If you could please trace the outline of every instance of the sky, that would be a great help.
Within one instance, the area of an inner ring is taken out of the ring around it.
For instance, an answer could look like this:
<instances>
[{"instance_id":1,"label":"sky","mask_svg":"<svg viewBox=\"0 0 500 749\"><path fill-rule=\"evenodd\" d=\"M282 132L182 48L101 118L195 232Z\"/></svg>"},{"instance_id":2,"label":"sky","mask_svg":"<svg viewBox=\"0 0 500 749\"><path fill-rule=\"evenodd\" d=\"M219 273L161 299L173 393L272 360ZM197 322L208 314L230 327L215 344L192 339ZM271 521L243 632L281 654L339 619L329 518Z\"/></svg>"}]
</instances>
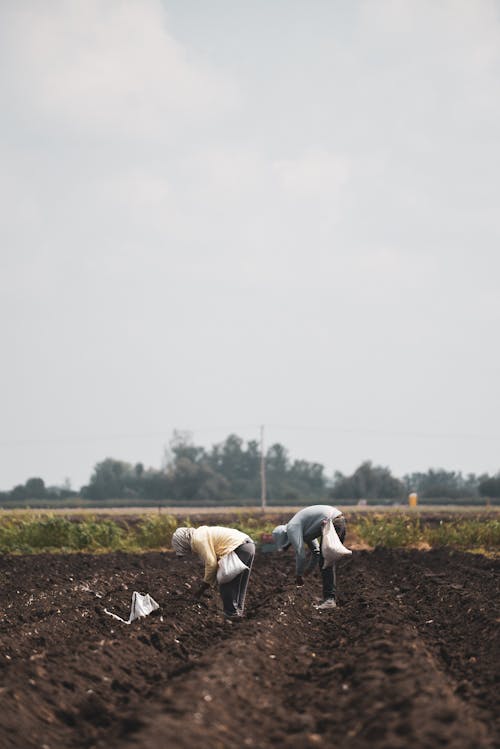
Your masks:
<instances>
[{"instance_id":1,"label":"sky","mask_svg":"<svg viewBox=\"0 0 500 749\"><path fill-rule=\"evenodd\" d=\"M210 446L232 433L255 440L263 423L266 443L283 442L293 457L322 462L328 475L351 472L366 458L390 467L396 475L436 467L480 473L500 471L500 255L498 205L500 165L500 2L488 0L212 0L1 0L0 11L0 489L7 490L35 475L54 485L69 479L75 489L88 481L95 464L106 456L159 468L174 429L191 431L195 443Z\"/></svg>"}]
</instances>

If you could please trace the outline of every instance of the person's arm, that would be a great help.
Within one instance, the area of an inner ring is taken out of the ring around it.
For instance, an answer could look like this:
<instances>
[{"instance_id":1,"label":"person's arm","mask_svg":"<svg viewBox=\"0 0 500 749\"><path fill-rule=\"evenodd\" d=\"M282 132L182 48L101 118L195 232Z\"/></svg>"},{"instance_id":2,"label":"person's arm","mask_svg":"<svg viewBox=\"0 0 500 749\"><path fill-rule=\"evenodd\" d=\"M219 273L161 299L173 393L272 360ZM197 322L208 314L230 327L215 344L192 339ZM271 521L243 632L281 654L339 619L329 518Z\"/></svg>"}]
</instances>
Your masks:
<instances>
[{"instance_id":1,"label":"person's arm","mask_svg":"<svg viewBox=\"0 0 500 749\"><path fill-rule=\"evenodd\" d=\"M303 537L302 527L300 523L288 523L287 528L288 537L291 544L294 549L296 557L296 581L298 585L303 585L303 576L306 565L306 552Z\"/></svg>"},{"instance_id":2,"label":"person's arm","mask_svg":"<svg viewBox=\"0 0 500 749\"><path fill-rule=\"evenodd\" d=\"M208 588L208 586L215 585L216 581L216 577L218 568L218 561L216 556L214 552L214 554L210 554L204 559L205 563L204 576L204 582Z\"/></svg>"},{"instance_id":3,"label":"person's arm","mask_svg":"<svg viewBox=\"0 0 500 749\"><path fill-rule=\"evenodd\" d=\"M200 556L203 561L205 566L204 575L204 588L215 584L218 566L218 562L217 558L210 535L210 529L201 527L196 530L192 540L192 549Z\"/></svg>"},{"instance_id":4,"label":"person's arm","mask_svg":"<svg viewBox=\"0 0 500 749\"><path fill-rule=\"evenodd\" d=\"M307 575L313 571L317 564L319 564L320 554L320 547L317 539L314 539L307 544L311 551L311 555L308 561L305 569L304 574Z\"/></svg>"}]
</instances>

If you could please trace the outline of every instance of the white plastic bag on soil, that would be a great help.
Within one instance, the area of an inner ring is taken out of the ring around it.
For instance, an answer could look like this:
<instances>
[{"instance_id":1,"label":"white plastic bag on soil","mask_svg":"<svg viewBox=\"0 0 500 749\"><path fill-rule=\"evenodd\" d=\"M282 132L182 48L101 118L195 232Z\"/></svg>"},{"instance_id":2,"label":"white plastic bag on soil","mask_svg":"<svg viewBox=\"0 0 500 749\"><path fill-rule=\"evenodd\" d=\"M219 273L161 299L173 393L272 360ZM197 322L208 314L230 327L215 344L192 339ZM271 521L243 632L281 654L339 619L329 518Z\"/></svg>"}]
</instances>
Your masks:
<instances>
[{"instance_id":1,"label":"white plastic bag on soil","mask_svg":"<svg viewBox=\"0 0 500 749\"><path fill-rule=\"evenodd\" d=\"M148 616L153 611L158 609L159 605L148 593L144 595L134 591L132 598L131 609L129 619L125 620L119 616L105 609L104 608L105 613L126 624L129 624L137 618Z\"/></svg>"},{"instance_id":2,"label":"white plastic bag on soil","mask_svg":"<svg viewBox=\"0 0 500 749\"><path fill-rule=\"evenodd\" d=\"M323 569L330 567L339 559L347 555L351 555L352 551L346 548L341 542L334 525L333 520L329 520L324 523L322 531L322 555L324 559Z\"/></svg>"},{"instance_id":3,"label":"white plastic bag on soil","mask_svg":"<svg viewBox=\"0 0 500 749\"><path fill-rule=\"evenodd\" d=\"M244 570L249 569L247 565L245 565L234 551L221 557L218 564L217 579L217 583L220 585L231 581Z\"/></svg>"}]
</instances>

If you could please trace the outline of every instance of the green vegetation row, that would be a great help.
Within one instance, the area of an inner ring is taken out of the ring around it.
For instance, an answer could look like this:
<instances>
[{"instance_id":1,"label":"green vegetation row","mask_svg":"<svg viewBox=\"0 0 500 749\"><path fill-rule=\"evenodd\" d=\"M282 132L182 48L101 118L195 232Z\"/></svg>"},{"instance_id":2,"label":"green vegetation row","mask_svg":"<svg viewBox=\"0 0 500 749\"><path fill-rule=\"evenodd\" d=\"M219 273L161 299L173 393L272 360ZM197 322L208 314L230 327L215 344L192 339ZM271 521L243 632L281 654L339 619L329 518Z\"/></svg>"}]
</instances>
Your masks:
<instances>
[{"instance_id":1,"label":"green vegetation row","mask_svg":"<svg viewBox=\"0 0 500 749\"><path fill-rule=\"evenodd\" d=\"M473 519L440 520L435 523L422 522L418 516L412 516L404 514L396 514L391 516L377 514L358 518L355 524L356 534L372 547L401 548L418 546L441 547L447 547L465 551L469 550L500 551L500 519L481 520Z\"/></svg>"},{"instance_id":2,"label":"green vegetation row","mask_svg":"<svg viewBox=\"0 0 500 749\"><path fill-rule=\"evenodd\" d=\"M129 552L169 548L172 534L179 523L175 516L164 514L150 515L128 521L95 518L71 519L67 517L26 513L22 515L4 515L0 521L0 553L85 552L97 553L121 550ZM349 532L374 547L401 548L424 545L465 550L500 551L500 519L453 519L432 523L424 522L417 516L397 513L393 515L358 516L348 524ZM260 518L242 514L232 525L247 533L258 542L264 533L271 533L276 521L272 517L265 521ZM185 519L181 524L190 524Z\"/></svg>"},{"instance_id":3,"label":"green vegetation row","mask_svg":"<svg viewBox=\"0 0 500 749\"><path fill-rule=\"evenodd\" d=\"M104 552L121 550L126 551L136 551L166 548L170 547L171 537L178 524L176 518L170 515L147 516L134 523L118 522L113 520L96 518L84 519L71 519L57 515L46 515L38 516L29 512L20 516L5 515L0 522L0 553L30 553L64 551Z\"/></svg>"}]
</instances>

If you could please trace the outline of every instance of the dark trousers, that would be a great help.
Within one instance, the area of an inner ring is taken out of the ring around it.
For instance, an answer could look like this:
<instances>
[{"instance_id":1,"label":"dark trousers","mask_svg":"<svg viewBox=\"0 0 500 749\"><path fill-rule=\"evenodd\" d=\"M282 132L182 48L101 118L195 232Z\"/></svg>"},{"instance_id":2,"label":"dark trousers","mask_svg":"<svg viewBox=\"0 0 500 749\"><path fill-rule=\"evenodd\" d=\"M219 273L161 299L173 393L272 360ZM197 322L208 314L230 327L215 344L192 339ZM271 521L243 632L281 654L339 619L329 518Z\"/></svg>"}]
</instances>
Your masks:
<instances>
[{"instance_id":1,"label":"dark trousers","mask_svg":"<svg viewBox=\"0 0 500 749\"><path fill-rule=\"evenodd\" d=\"M325 600L331 598L336 599L336 567L335 563L330 567L323 569L324 560L321 549L322 549L322 536L320 539L320 553L319 562L322 580L323 590L323 597ZM344 517L341 517L334 519L334 526L341 542L343 543L346 535L346 525Z\"/></svg>"},{"instance_id":2,"label":"dark trousers","mask_svg":"<svg viewBox=\"0 0 500 749\"><path fill-rule=\"evenodd\" d=\"M251 570L255 554L255 544L251 541L247 541L235 549L235 552L242 562L247 565L248 569L242 572L229 582L220 585L219 589L223 604L224 613L228 615L242 614L244 609L247 588Z\"/></svg>"}]
</instances>

